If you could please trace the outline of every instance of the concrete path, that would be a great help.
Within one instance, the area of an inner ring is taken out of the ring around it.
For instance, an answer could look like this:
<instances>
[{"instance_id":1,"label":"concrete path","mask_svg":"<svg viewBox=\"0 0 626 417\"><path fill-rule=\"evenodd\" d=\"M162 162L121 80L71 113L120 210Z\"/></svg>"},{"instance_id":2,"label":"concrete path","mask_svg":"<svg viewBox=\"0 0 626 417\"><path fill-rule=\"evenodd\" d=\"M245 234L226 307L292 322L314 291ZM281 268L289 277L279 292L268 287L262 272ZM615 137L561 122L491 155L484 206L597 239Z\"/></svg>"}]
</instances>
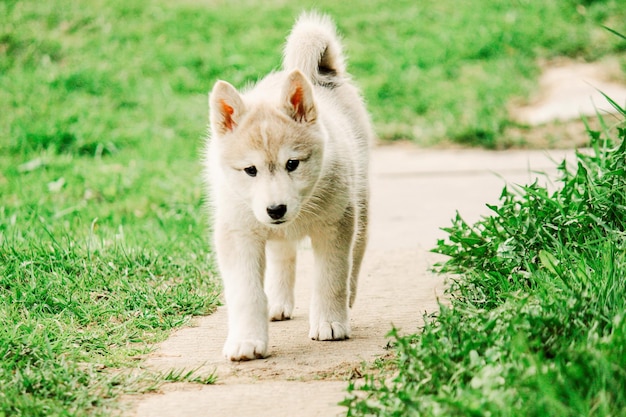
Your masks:
<instances>
[{"instance_id":1,"label":"concrete path","mask_svg":"<svg viewBox=\"0 0 626 417\"><path fill-rule=\"evenodd\" d=\"M159 393L133 397L128 404L127 416L145 417L206 416L304 417L345 415L345 410L336 404L345 397L346 380L355 374L363 361L370 362L386 353L387 335L393 324L407 334L415 332L421 323L423 313L437 310L437 297L443 296L443 280L428 271L440 257L428 252L445 234L438 228L448 226L457 209L467 221L474 221L488 212L484 203L496 203L505 182L526 184L537 176L529 171L554 171L555 165L544 151L491 152L479 150L456 150L450 151L420 150L407 144L375 148L372 157L371 235L362 271L358 295L351 317L353 336L350 340L338 342L315 342L308 339L308 313L312 260L310 251L305 245L300 252L297 279L295 319L270 324L270 358L242 363L229 363L221 357L221 348L226 336L226 309L221 308L213 315L196 319L196 326L177 331L146 360L145 367L161 370L200 368L198 373L217 372L218 380L215 385L203 386L195 384L166 384ZM565 151L552 152L556 161L561 161Z\"/></svg>"}]
</instances>

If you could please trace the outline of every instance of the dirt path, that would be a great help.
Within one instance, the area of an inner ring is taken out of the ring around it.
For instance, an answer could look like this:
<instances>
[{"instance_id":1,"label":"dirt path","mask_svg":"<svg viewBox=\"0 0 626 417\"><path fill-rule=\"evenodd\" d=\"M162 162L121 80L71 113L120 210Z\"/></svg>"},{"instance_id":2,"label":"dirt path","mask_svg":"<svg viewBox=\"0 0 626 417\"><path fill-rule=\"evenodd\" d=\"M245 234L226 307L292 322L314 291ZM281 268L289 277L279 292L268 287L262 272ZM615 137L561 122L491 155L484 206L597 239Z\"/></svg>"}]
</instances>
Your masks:
<instances>
[{"instance_id":1,"label":"dirt path","mask_svg":"<svg viewBox=\"0 0 626 417\"><path fill-rule=\"evenodd\" d=\"M308 307L312 260L310 250L305 246L299 253L295 317L291 321L270 323L270 358L242 363L230 363L222 358L221 350L226 334L226 309L221 307L214 315L197 319L196 326L177 331L146 360L145 367L162 370L199 368L199 374L215 370L218 376L217 384L206 386L194 384L166 384L160 393L133 397L128 406L128 416L146 417L163 416L297 416L305 417L342 415L346 410L336 404L345 397L346 381L364 360L369 362L387 353L388 334L393 324L404 332L416 332L424 312L437 310L436 298L443 295L443 280L427 272L438 257L428 252L444 234L438 228L449 224L458 208L469 222L486 212L484 202L496 202L504 180L493 173L497 172L509 180L527 182L529 165L538 170L554 167L543 152L425 151L409 146L378 147L373 153L372 186L372 211L370 243L363 267L357 300L351 318L353 338L339 342L315 342L308 338Z\"/></svg>"},{"instance_id":2,"label":"dirt path","mask_svg":"<svg viewBox=\"0 0 626 417\"><path fill-rule=\"evenodd\" d=\"M537 89L527 102L513 101L509 107L510 118L522 126L509 126L506 130L506 136L523 138L525 144L537 148L574 148L588 145L589 141L585 123L595 130L603 130L602 124L596 116L601 114L608 126L613 126L617 120L614 115L618 111L610 105L603 93L623 107L626 102L625 72L621 69L619 58L608 57L599 62L587 63L563 59L544 63ZM588 119L584 123L580 116L584 116Z\"/></svg>"}]
</instances>

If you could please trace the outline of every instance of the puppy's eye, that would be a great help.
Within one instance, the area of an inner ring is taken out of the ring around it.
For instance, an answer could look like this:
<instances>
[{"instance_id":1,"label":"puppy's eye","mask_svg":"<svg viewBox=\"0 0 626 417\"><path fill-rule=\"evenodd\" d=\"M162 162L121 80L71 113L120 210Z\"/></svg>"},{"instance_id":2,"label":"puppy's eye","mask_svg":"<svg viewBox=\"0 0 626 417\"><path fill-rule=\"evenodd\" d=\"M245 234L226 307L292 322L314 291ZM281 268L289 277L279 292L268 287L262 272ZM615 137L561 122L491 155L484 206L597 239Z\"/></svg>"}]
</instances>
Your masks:
<instances>
[{"instance_id":1,"label":"puppy's eye","mask_svg":"<svg viewBox=\"0 0 626 417\"><path fill-rule=\"evenodd\" d=\"M292 171L296 170L299 165L300 161L299 160L289 159L286 164L286 168L288 172L292 172Z\"/></svg>"},{"instance_id":2,"label":"puppy's eye","mask_svg":"<svg viewBox=\"0 0 626 417\"><path fill-rule=\"evenodd\" d=\"M257 170L255 166L252 166L244 168L245 173L251 177L255 177L257 174Z\"/></svg>"}]
</instances>

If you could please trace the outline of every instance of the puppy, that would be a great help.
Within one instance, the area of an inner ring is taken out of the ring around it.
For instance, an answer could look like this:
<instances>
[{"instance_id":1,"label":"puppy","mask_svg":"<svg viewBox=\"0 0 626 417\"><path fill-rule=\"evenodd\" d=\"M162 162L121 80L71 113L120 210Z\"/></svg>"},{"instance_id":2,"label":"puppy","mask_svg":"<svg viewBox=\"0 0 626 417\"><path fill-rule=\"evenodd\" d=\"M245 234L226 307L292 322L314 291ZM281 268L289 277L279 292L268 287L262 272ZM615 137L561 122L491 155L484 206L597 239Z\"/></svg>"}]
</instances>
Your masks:
<instances>
[{"instance_id":1,"label":"puppy","mask_svg":"<svg viewBox=\"0 0 626 417\"><path fill-rule=\"evenodd\" d=\"M271 73L253 87L241 92L225 81L217 81L209 96L210 118L210 136L207 141L205 175L211 202L215 247L228 313L228 335L223 351L227 359L238 361L265 357L268 353L268 320L286 320L292 317L294 306L294 286L297 242L309 236L316 263L311 307L309 337L314 340L342 340L350 337L349 308L355 300L358 276L366 245L368 214L368 155L373 133L369 117L359 92L346 72L344 55L334 25L328 17L314 13L304 13L297 21L286 43L282 71Z\"/></svg>"}]
</instances>

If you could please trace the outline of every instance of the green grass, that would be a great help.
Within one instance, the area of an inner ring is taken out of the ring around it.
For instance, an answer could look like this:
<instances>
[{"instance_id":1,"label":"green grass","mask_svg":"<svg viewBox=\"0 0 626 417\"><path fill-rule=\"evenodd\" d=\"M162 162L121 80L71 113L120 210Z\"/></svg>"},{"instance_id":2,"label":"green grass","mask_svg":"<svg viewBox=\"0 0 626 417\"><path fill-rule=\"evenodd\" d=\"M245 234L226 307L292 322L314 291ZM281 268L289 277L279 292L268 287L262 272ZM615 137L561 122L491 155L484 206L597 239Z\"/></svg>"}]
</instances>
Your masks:
<instances>
[{"instance_id":1,"label":"green grass","mask_svg":"<svg viewBox=\"0 0 626 417\"><path fill-rule=\"evenodd\" d=\"M396 344L395 372L381 376L367 375L362 385L350 384L347 401L350 416L626 416L626 135L626 126L622 122L615 142L596 132L590 132L594 145L591 153L578 153L573 168L564 161L559 166L560 177L556 180L557 190L552 192L538 182L525 186L504 188L499 204L488 206L493 213L470 226L458 214L450 227L445 228L449 238L439 241L435 252L449 256L447 261L439 265L438 272L453 276L448 292L450 302L441 304L438 314L426 318L426 324L418 334L402 337L392 331Z\"/></svg>"},{"instance_id":2,"label":"green grass","mask_svg":"<svg viewBox=\"0 0 626 417\"><path fill-rule=\"evenodd\" d=\"M87 243L68 239L58 242L53 238L33 244L23 244L7 241L0 250L0 415L77 415L98 414L95 409L105 407L109 398L123 392L128 388L145 386L129 375L121 375L114 369L135 366L134 356L146 353L150 344L163 338L171 328L184 324L190 315L207 313L216 301L216 294L206 273L180 255L163 255L153 250L124 248L120 246L90 250Z\"/></svg>"},{"instance_id":3,"label":"green grass","mask_svg":"<svg viewBox=\"0 0 626 417\"><path fill-rule=\"evenodd\" d=\"M626 11L619 0L588 1L562 0L513 2L502 0L459 2L450 0L422 3L410 1L385 2L378 0L359 3L323 1L283 2L209 2L187 0L183 2L119 2L89 1L89 8L61 0L42 3L3 1L0 40L2 83L0 105L17 111L6 112L0 131L4 147L15 152L48 147L88 154L119 150L161 140L177 143L179 151L190 152L194 145L179 146L183 140L195 140L206 121L206 92L219 77L241 87L279 66L282 44L294 18L302 9L314 7L332 14L345 38L351 70L364 92L381 138L409 138L428 144L444 140L501 148L511 143L504 133L512 123L505 112L511 98L524 98L534 91L539 71L537 60L564 56L591 60L625 51L626 43L618 41L600 25L626 32Z\"/></svg>"},{"instance_id":4,"label":"green grass","mask_svg":"<svg viewBox=\"0 0 626 417\"><path fill-rule=\"evenodd\" d=\"M510 2L502 0L460 2L306 1L302 2L136 1L0 1L0 416L106 415L122 392L153 388L160 380L184 380L209 383L213 378L175 370L169 375L146 375L118 371L136 366L135 357L194 315L210 313L217 304L218 287L208 242L210 233L204 212L199 156L207 120L206 94L218 77L241 87L279 66L283 40L300 10L314 7L332 14L344 36L352 72L362 87L379 134L384 139L409 138L426 145L445 139L490 147L507 146L504 130L510 123L504 110L509 99L527 96L535 87L538 59L563 56L593 60L625 49L601 24L623 32L626 13L619 0L580 2L568 0Z\"/></svg>"}]
</instances>

